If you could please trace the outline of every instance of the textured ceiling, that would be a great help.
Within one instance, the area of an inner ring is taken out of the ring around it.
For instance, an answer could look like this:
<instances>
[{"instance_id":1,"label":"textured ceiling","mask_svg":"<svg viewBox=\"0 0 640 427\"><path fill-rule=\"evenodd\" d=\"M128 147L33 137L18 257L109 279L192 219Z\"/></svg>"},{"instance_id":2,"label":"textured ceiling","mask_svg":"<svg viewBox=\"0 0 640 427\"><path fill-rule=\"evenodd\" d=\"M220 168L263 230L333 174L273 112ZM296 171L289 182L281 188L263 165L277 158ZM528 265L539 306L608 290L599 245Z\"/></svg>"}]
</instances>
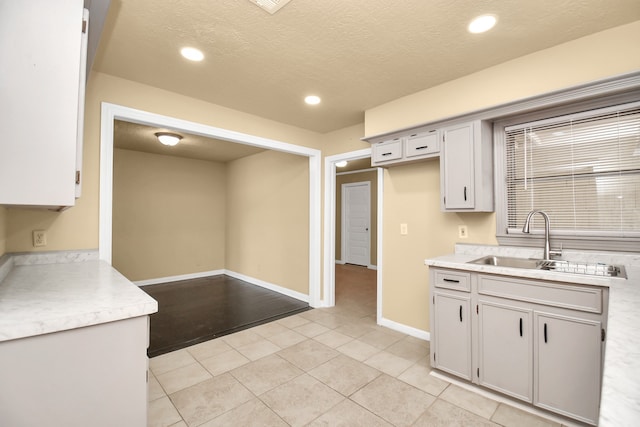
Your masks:
<instances>
[{"instance_id":1,"label":"textured ceiling","mask_svg":"<svg viewBox=\"0 0 640 427\"><path fill-rule=\"evenodd\" d=\"M363 122L364 110L520 56L593 33L640 19L640 0L551 0L496 1L486 0L322 0L293 0L273 16L246 0L113 0L94 66L95 70L318 132L326 132ZM480 35L469 34L465 29L472 17L483 13L497 14L499 22L494 30ZM202 63L191 63L182 59L178 52L185 45L199 47L206 55ZM322 104L312 107L303 104L303 96L314 93L322 97Z\"/></svg>"}]
</instances>

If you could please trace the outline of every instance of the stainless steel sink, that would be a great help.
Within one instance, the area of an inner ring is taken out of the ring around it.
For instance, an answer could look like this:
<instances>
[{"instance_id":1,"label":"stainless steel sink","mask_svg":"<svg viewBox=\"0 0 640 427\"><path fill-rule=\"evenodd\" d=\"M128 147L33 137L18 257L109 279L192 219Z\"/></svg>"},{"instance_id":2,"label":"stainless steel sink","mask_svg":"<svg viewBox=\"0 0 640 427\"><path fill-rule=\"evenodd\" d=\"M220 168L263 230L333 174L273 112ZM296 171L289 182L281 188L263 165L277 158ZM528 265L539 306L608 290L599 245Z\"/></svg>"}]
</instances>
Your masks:
<instances>
[{"instance_id":1,"label":"stainless steel sink","mask_svg":"<svg viewBox=\"0 0 640 427\"><path fill-rule=\"evenodd\" d=\"M502 267L545 270L557 272L607 277L615 277L626 278L626 272L624 266L610 265L602 263L595 263L577 262L561 260L545 260L529 258L523 258L509 257L489 255L469 262L475 264Z\"/></svg>"},{"instance_id":2,"label":"stainless steel sink","mask_svg":"<svg viewBox=\"0 0 640 427\"><path fill-rule=\"evenodd\" d=\"M508 257L490 255L469 262L471 263L483 265L487 265L503 267L519 268L530 269L537 269L542 260L536 259L522 258Z\"/></svg>"}]
</instances>

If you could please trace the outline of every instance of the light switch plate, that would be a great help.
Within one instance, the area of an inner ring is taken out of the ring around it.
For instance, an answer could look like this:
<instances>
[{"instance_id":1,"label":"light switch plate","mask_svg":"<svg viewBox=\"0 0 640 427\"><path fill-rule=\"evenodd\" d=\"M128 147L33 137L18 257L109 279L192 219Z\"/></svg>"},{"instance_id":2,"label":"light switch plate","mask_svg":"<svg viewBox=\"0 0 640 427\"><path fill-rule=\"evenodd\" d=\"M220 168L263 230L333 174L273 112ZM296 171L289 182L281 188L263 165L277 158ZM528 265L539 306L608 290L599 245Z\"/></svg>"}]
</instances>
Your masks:
<instances>
[{"instance_id":1,"label":"light switch plate","mask_svg":"<svg viewBox=\"0 0 640 427\"><path fill-rule=\"evenodd\" d=\"M468 238L468 230L466 225L459 225L458 228L459 233L459 238L465 239Z\"/></svg>"},{"instance_id":2,"label":"light switch plate","mask_svg":"<svg viewBox=\"0 0 640 427\"><path fill-rule=\"evenodd\" d=\"M400 223L400 234L403 235L407 235L408 233L408 227L406 223L402 223L401 225Z\"/></svg>"}]
</instances>

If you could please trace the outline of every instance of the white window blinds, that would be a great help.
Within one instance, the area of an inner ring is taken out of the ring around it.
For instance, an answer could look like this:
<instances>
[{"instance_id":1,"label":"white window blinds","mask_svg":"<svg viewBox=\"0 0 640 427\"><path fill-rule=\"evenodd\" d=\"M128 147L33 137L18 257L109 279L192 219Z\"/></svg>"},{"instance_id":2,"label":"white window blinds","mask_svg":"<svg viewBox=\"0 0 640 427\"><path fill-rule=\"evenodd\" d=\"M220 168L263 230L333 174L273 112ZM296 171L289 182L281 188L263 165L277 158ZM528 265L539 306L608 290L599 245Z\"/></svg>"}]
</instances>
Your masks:
<instances>
[{"instance_id":1,"label":"white window blinds","mask_svg":"<svg viewBox=\"0 0 640 427\"><path fill-rule=\"evenodd\" d=\"M528 212L534 209L544 210L549 214L553 232L560 234L614 236L640 236L640 102L628 104L517 125L505 128L506 145L507 229L508 233L519 233ZM535 216L532 228L541 230L544 226L539 216Z\"/></svg>"}]
</instances>

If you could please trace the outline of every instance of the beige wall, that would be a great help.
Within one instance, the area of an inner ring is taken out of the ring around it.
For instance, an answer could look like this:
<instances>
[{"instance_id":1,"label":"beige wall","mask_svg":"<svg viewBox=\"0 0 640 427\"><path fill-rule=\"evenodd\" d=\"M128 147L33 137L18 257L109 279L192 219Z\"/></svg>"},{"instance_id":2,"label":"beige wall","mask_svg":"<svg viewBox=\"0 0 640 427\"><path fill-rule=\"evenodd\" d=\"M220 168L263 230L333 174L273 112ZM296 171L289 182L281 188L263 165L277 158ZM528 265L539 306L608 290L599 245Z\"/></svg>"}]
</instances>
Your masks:
<instances>
[{"instance_id":1,"label":"beige wall","mask_svg":"<svg viewBox=\"0 0 640 427\"><path fill-rule=\"evenodd\" d=\"M335 254L336 260L342 260L341 249L341 241L342 235L341 231L342 223L342 184L369 181L371 194L370 201L370 208L371 220L370 225L371 235L370 248L371 248L369 265L377 265L377 190L377 171L367 171L369 172L355 173L336 176L336 211L335 224L336 228L335 245Z\"/></svg>"},{"instance_id":2,"label":"beige wall","mask_svg":"<svg viewBox=\"0 0 640 427\"><path fill-rule=\"evenodd\" d=\"M221 269L225 268L226 190L226 166L220 163L116 149L114 153L112 265L132 281L142 280Z\"/></svg>"},{"instance_id":3,"label":"beige wall","mask_svg":"<svg viewBox=\"0 0 640 427\"><path fill-rule=\"evenodd\" d=\"M364 132L364 123L356 125L321 135L322 143L321 147L323 156L327 157L328 156L350 152L370 148L370 144L361 140L365 135Z\"/></svg>"},{"instance_id":4,"label":"beige wall","mask_svg":"<svg viewBox=\"0 0 640 427\"><path fill-rule=\"evenodd\" d=\"M365 135L374 135L418 124L437 120L553 91L639 70L640 64L640 20L632 23L591 35L522 57L399 99L366 111L365 116Z\"/></svg>"},{"instance_id":5,"label":"beige wall","mask_svg":"<svg viewBox=\"0 0 640 427\"><path fill-rule=\"evenodd\" d=\"M309 160L305 157L272 151L267 151L228 163L226 269L266 281L308 295L309 283Z\"/></svg>"},{"instance_id":6,"label":"beige wall","mask_svg":"<svg viewBox=\"0 0 640 427\"><path fill-rule=\"evenodd\" d=\"M441 213L439 203L440 191L439 160L425 162L386 169L384 174L383 249L383 317L422 330L429 330L428 317L428 268L423 264L426 258L453 253L455 242L495 244L495 219L493 213ZM467 239L458 239L458 225L467 225L469 234ZM400 227L403 223L407 224L408 235L400 235Z\"/></svg>"},{"instance_id":7,"label":"beige wall","mask_svg":"<svg viewBox=\"0 0 640 427\"><path fill-rule=\"evenodd\" d=\"M365 127L367 135L374 135L495 105L640 69L640 21L532 54L391 102L366 111ZM439 206L439 161L434 161L390 168L385 173L384 187L383 262L383 317L422 330L429 330L428 270L423 263L423 259L453 252L458 233L458 225L468 225L469 237L459 242L495 244L495 214L477 213L441 213ZM402 236L399 232L401 223L408 223L408 235Z\"/></svg>"}]
</instances>

